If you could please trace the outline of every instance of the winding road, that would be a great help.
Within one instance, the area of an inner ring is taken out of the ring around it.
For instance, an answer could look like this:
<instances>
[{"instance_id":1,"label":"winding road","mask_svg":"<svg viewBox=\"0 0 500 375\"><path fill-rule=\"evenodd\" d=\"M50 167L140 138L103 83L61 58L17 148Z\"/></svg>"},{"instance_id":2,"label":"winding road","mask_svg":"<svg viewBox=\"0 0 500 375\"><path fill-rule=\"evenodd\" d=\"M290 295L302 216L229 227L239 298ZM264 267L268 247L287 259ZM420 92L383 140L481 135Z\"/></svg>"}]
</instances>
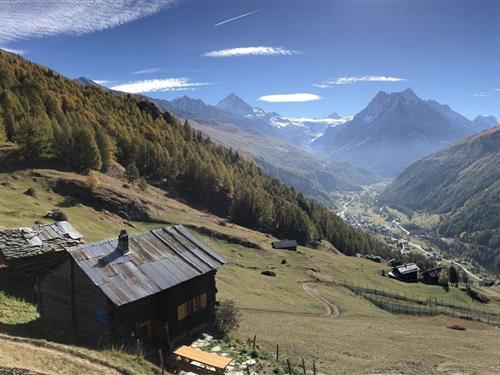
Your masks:
<instances>
[{"instance_id":1,"label":"winding road","mask_svg":"<svg viewBox=\"0 0 500 375\"><path fill-rule=\"evenodd\" d=\"M272 313L288 315L297 316L322 317L336 317L340 316L341 312L338 306L337 306L321 295L319 291L317 290L317 286L323 284L320 282L307 282L302 284L303 290L310 296L317 301L322 305L324 309L323 313L295 312L280 310L266 309L250 308L240 307L240 310L261 313Z\"/></svg>"}]
</instances>

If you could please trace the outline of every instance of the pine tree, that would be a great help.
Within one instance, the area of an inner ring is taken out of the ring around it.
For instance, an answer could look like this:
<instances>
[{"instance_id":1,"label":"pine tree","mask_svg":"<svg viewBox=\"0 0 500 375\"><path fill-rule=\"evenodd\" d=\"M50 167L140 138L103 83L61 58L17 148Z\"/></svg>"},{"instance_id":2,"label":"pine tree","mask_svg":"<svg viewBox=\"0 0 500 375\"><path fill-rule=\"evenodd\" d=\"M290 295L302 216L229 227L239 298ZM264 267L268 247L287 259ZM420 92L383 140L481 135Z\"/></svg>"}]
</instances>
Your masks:
<instances>
[{"instance_id":1,"label":"pine tree","mask_svg":"<svg viewBox=\"0 0 500 375\"><path fill-rule=\"evenodd\" d=\"M455 267L453 266L452 265L449 269L448 275L449 279L449 282L456 287L458 287L459 277L459 275Z\"/></svg>"},{"instance_id":2,"label":"pine tree","mask_svg":"<svg viewBox=\"0 0 500 375\"><path fill-rule=\"evenodd\" d=\"M50 121L44 113L39 115L26 117L20 122L17 132L15 140L19 145L21 149L21 154L26 161L38 161L47 159L51 156L52 136L52 130Z\"/></svg>"},{"instance_id":3,"label":"pine tree","mask_svg":"<svg viewBox=\"0 0 500 375\"><path fill-rule=\"evenodd\" d=\"M1 112L0 115L0 142L6 141L7 139L6 131L5 127L5 123Z\"/></svg>"},{"instance_id":4,"label":"pine tree","mask_svg":"<svg viewBox=\"0 0 500 375\"><path fill-rule=\"evenodd\" d=\"M111 145L108 137L101 127L97 127L95 132L96 136L95 138L96 144L98 148L102 163L101 167L101 171L105 173L108 171L111 165L112 159Z\"/></svg>"},{"instance_id":5,"label":"pine tree","mask_svg":"<svg viewBox=\"0 0 500 375\"><path fill-rule=\"evenodd\" d=\"M126 177L128 182L135 182L138 178L139 180L140 175L139 171L135 163L132 163L127 166L125 174Z\"/></svg>"},{"instance_id":6,"label":"pine tree","mask_svg":"<svg viewBox=\"0 0 500 375\"><path fill-rule=\"evenodd\" d=\"M448 274L444 268L440 273L439 276L439 285L440 285L447 290L448 290L449 286L448 283L449 281Z\"/></svg>"},{"instance_id":7,"label":"pine tree","mask_svg":"<svg viewBox=\"0 0 500 375\"><path fill-rule=\"evenodd\" d=\"M92 131L84 127L78 127L73 134L72 151L72 163L75 168L80 171L91 170L100 170L102 166L102 162L100 153Z\"/></svg>"}]
</instances>

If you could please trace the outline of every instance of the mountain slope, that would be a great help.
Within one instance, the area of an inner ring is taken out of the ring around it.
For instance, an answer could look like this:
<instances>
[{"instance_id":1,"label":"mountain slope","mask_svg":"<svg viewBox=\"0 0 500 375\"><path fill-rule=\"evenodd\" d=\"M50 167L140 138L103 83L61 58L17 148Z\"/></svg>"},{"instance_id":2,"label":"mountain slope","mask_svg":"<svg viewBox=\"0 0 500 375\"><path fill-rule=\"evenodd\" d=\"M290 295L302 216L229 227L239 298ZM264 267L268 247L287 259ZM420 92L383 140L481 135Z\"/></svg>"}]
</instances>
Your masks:
<instances>
[{"instance_id":1,"label":"mountain slope","mask_svg":"<svg viewBox=\"0 0 500 375\"><path fill-rule=\"evenodd\" d=\"M83 86L63 77L50 69L26 61L20 57L0 51L0 137L19 144L19 151L9 163L2 162L2 168L30 167L45 164L80 172L92 170L106 171L117 162L124 168L130 181L144 178L196 206L245 226L283 237L294 238L303 243L308 243L327 238L345 253L378 251L387 252L387 247L363 233L354 229L324 207L300 194L276 180L264 175L260 169L233 150L217 145L188 126L183 125L168 112L162 112L157 106L141 97L113 93L94 87ZM141 204L132 205L140 210Z\"/></svg>"},{"instance_id":2,"label":"mountain slope","mask_svg":"<svg viewBox=\"0 0 500 375\"><path fill-rule=\"evenodd\" d=\"M380 200L416 210L443 214L443 219L439 225L439 232L443 235L456 237L460 236L498 251L500 263L500 126L467 138L412 164L381 194Z\"/></svg>"},{"instance_id":3,"label":"mountain slope","mask_svg":"<svg viewBox=\"0 0 500 375\"><path fill-rule=\"evenodd\" d=\"M494 116L490 115L478 115L473 121L474 126L476 127L478 131L480 130L484 130L499 125L500 123Z\"/></svg>"},{"instance_id":4,"label":"mountain slope","mask_svg":"<svg viewBox=\"0 0 500 375\"><path fill-rule=\"evenodd\" d=\"M442 105L434 101L425 101L419 98L410 88L402 92L392 93L379 92L363 111L359 113L329 142L318 152L330 160L340 160L349 162L385 176L395 176L413 161L449 144L454 141L474 132L472 123L464 117L452 111L448 106ZM320 137L318 143L322 142Z\"/></svg>"},{"instance_id":5,"label":"mountain slope","mask_svg":"<svg viewBox=\"0 0 500 375\"><path fill-rule=\"evenodd\" d=\"M244 152L256 162L267 173L280 179L298 190L327 204L332 203L328 193L335 190L357 190L360 186L375 183L379 179L371 173L363 169L349 166L345 163L325 162L308 152L283 140L297 129L302 133L304 128L301 120L277 120L279 115L266 113L258 108L253 108L235 95L231 93L216 106L207 105L200 100L193 99L186 96L174 100L170 102L159 101L160 106L190 120L191 125L213 139L225 145ZM342 121L336 116L332 116L320 126L326 126L337 121ZM276 125L279 122L283 128L287 128L288 136L284 135L283 129ZM308 138L301 133L300 138ZM296 121L294 125L290 123Z\"/></svg>"}]
</instances>

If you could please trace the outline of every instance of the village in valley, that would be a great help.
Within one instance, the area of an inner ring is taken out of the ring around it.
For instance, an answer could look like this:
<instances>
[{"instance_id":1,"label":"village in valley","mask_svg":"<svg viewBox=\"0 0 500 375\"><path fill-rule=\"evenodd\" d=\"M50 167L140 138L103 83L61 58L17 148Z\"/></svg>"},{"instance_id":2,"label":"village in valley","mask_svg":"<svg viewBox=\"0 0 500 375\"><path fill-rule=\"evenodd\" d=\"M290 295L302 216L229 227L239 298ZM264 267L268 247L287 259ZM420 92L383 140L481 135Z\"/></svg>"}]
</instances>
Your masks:
<instances>
[{"instance_id":1,"label":"village in valley","mask_svg":"<svg viewBox=\"0 0 500 375\"><path fill-rule=\"evenodd\" d=\"M360 192L336 193L332 194L337 202L337 214L353 226L375 236L392 248L404 255L419 254L439 266L449 267L453 266L467 279L475 280L483 286L492 286L500 283L498 278L476 262L462 257L454 257L442 248L442 244L448 245L436 233L428 228L434 221L439 220L439 216L420 215L416 213L405 213L378 201L377 197L379 192L388 184L384 182L370 186L365 186ZM457 239L446 239L452 246Z\"/></svg>"}]
</instances>

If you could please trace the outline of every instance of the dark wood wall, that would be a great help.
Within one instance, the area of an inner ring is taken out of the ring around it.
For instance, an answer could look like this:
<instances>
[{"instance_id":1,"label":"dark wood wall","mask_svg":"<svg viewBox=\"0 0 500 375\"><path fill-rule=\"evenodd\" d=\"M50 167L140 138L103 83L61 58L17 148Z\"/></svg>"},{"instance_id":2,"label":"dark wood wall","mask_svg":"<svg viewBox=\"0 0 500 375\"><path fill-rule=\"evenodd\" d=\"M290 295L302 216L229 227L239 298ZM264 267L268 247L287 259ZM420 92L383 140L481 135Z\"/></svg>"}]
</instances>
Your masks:
<instances>
[{"instance_id":1,"label":"dark wood wall","mask_svg":"<svg viewBox=\"0 0 500 375\"><path fill-rule=\"evenodd\" d=\"M143 299L117 308L112 312L114 328L116 333L120 335L130 335L131 332L135 332L138 323L154 320L168 323L168 333L171 340L183 337L186 334L197 327L211 322L216 299L215 272L214 271L182 283L155 295ZM177 311L179 305L204 293L207 294L207 307L187 316L181 321L178 320Z\"/></svg>"},{"instance_id":2,"label":"dark wood wall","mask_svg":"<svg viewBox=\"0 0 500 375\"><path fill-rule=\"evenodd\" d=\"M62 252L53 252L32 257L28 257L11 260L7 262L8 267L0 269L0 290L7 292L7 293L34 303L36 302L35 288L36 275L41 271L60 259L61 259Z\"/></svg>"},{"instance_id":3,"label":"dark wood wall","mask_svg":"<svg viewBox=\"0 0 500 375\"><path fill-rule=\"evenodd\" d=\"M116 308L100 289L94 285L77 264L69 256L37 280L39 311L45 328L61 331L71 332L91 343L97 343L101 336L109 335L114 338L129 338L137 334L137 329L141 323L152 322L152 329L156 329L159 324L163 328L168 323L168 335L166 329L160 335L162 341L169 339L172 341L183 337L195 328L211 322L216 299L215 271L200 276L173 287L162 292ZM206 307L188 315L182 320L178 320L178 306L183 303L206 292Z\"/></svg>"},{"instance_id":4,"label":"dark wood wall","mask_svg":"<svg viewBox=\"0 0 500 375\"><path fill-rule=\"evenodd\" d=\"M109 328L108 308L109 304L107 297L95 286L79 267L75 264L73 260L68 257L40 278L37 284L38 306L44 327L51 330L71 332L88 341L96 343L99 338L107 333Z\"/></svg>"}]
</instances>

